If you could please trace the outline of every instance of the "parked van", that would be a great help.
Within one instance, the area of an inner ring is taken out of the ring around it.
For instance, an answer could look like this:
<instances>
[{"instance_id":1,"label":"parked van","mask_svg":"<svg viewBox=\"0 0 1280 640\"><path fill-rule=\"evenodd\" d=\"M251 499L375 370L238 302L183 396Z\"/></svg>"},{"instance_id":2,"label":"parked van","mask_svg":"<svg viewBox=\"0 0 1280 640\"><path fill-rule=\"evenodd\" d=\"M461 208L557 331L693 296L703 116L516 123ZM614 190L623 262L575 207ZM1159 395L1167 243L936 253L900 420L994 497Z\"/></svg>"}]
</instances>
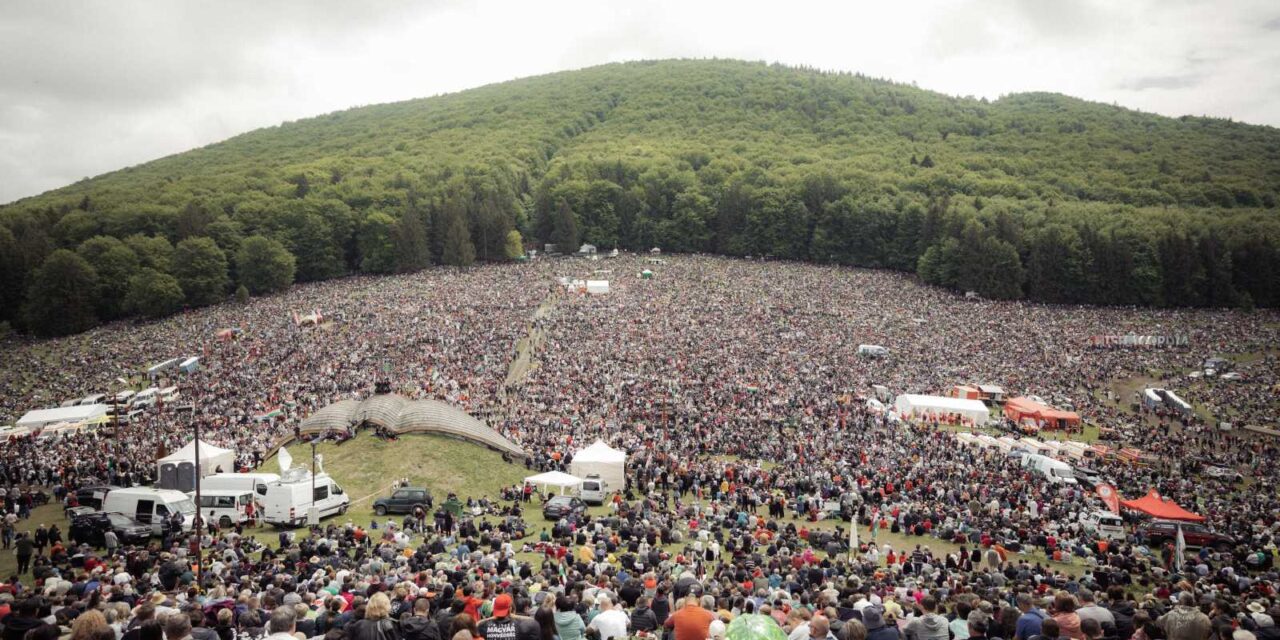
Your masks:
<instances>
[{"instance_id":1,"label":"parked van","mask_svg":"<svg viewBox=\"0 0 1280 640\"><path fill-rule=\"evenodd\" d=\"M109 490L102 503L102 511L119 513L132 517L140 522L151 525L153 534L162 535L167 522L175 512L182 514L182 526L184 530L190 530L197 512L195 503L185 494L176 490L139 487Z\"/></svg>"},{"instance_id":2,"label":"parked van","mask_svg":"<svg viewBox=\"0 0 1280 640\"><path fill-rule=\"evenodd\" d=\"M78 402L78 405L83 406L105 403L107 396L106 394L94 394L85 397Z\"/></svg>"},{"instance_id":3,"label":"parked van","mask_svg":"<svg viewBox=\"0 0 1280 640\"><path fill-rule=\"evenodd\" d=\"M215 523L222 528L227 528L248 521L247 507L254 502L256 494L251 490L240 489L226 490L205 490L202 485L200 496L199 511L205 521Z\"/></svg>"},{"instance_id":4,"label":"parked van","mask_svg":"<svg viewBox=\"0 0 1280 640\"><path fill-rule=\"evenodd\" d=\"M304 468L294 468L286 471L278 481L267 484L266 492L261 499L263 521L281 527L296 527L306 524L312 507L316 509L320 518L336 514L345 514L351 500L339 485L326 473L315 475L313 492L312 474Z\"/></svg>"},{"instance_id":5,"label":"parked van","mask_svg":"<svg viewBox=\"0 0 1280 640\"><path fill-rule=\"evenodd\" d=\"M160 390L159 395L160 401L167 405L172 403L179 398L180 394L177 386L169 386L171 387L166 387Z\"/></svg>"},{"instance_id":6,"label":"parked van","mask_svg":"<svg viewBox=\"0 0 1280 640\"><path fill-rule=\"evenodd\" d=\"M155 405L160 392L158 388L154 387L150 387L138 393L133 397L132 406L137 409L147 408Z\"/></svg>"},{"instance_id":7,"label":"parked van","mask_svg":"<svg viewBox=\"0 0 1280 640\"><path fill-rule=\"evenodd\" d=\"M579 495L582 500L588 504L603 505L608 491L608 484L602 480L598 474L588 474L582 483Z\"/></svg>"},{"instance_id":8,"label":"parked van","mask_svg":"<svg viewBox=\"0 0 1280 640\"><path fill-rule=\"evenodd\" d=\"M1044 455L1032 453L1022 457L1022 465L1030 468L1044 477L1052 483L1076 485L1077 481L1073 475L1071 466L1067 464Z\"/></svg>"},{"instance_id":9,"label":"parked van","mask_svg":"<svg viewBox=\"0 0 1280 640\"><path fill-rule=\"evenodd\" d=\"M1106 511L1096 511L1082 515L1081 522L1084 530L1101 538L1117 541L1124 541L1128 537L1122 520L1119 515Z\"/></svg>"},{"instance_id":10,"label":"parked van","mask_svg":"<svg viewBox=\"0 0 1280 640\"><path fill-rule=\"evenodd\" d=\"M266 495L268 485L280 480L280 475L272 473L219 473L206 476L201 479L202 494L205 490L213 491L232 490L240 490L252 492L260 498Z\"/></svg>"},{"instance_id":11,"label":"parked van","mask_svg":"<svg viewBox=\"0 0 1280 640\"><path fill-rule=\"evenodd\" d=\"M1089 448L1084 444L1077 442L1068 442L1061 445L1058 451L1060 458L1064 458L1079 463L1083 463L1087 458L1091 457Z\"/></svg>"}]
</instances>

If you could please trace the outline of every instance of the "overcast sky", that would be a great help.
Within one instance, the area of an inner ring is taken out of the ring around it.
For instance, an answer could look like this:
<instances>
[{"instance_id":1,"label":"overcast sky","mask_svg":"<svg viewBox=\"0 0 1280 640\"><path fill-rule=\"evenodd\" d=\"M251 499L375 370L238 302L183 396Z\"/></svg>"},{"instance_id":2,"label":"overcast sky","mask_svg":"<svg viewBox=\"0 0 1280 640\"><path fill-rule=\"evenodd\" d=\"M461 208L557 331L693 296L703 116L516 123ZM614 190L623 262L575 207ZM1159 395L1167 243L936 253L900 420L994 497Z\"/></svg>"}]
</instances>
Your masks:
<instances>
[{"instance_id":1,"label":"overcast sky","mask_svg":"<svg viewBox=\"0 0 1280 640\"><path fill-rule=\"evenodd\" d=\"M434 95L514 78L617 61L678 57L731 57L863 72L951 94L995 97L1024 90L1052 91L1168 115L1203 114L1278 126L1280 116L1280 4L1273 0L887 0L798 1L598 0L280 1L3 0L0 4L0 204L84 178L192 148L260 127L353 106Z\"/></svg>"}]
</instances>

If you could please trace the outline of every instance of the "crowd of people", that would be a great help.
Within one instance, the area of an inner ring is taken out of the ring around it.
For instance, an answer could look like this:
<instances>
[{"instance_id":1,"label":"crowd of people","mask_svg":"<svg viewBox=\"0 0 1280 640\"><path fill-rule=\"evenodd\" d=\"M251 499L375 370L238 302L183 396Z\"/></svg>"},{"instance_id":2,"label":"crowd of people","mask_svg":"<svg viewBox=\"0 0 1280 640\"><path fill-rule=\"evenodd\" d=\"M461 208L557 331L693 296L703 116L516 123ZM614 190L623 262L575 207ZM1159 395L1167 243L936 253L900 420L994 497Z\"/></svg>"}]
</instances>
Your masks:
<instances>
[{"instance_id":1,"label":"crowd of people","mask_svg":"<svg viewBox=\"0 0 1280 640\"><path fill-rule=\"evenodd\" d=\"M0 588L0 636L5 640L159 640L308 637L359 640L510 638L553 640L654 636L698 640L724 635L734 620L763 615L791 640L953 640L980 639L1244 640L1276 637L1277 446L1263 437L1218 423L1268 425L1276 408L1276 315L1266 312L1082 308L967 300L891 273L694 256L667 257L661 264L628 256L606 261L556 260L304 285L287 294L192 311L156 324L103 326L79 337L0 349L0 412L6 420L72 398L150 384L140 372L171 357L201 356L197 372L164 374L182 395L123 425L53 439L17 438L0 451L6 535L36 560ZM494 497L503 518L461 516L442 526L336 523L261 544L242 529L201 531L108 550L59 543L35 551L27 519L35 491L59 496L86 483L149 484L158 454L185 445L197 420L211 443L236 449L240 468L253 469L292 435L300 419L335 401L369 397L381 381L407 397L440 399L480 416L526 450L530 469L567 469L574 451L599 438L628 453L627 485L596 515L576 512L545 528L519 507L521 491ZM947 425L899 418L865 401L875 384L897 393L941 393L955 384L992 384L1074 407L1084 419L1151 455L1142 465L1100 459L1098 470L1126 497L1152 489L1198 513L1235 544L1176 554L1137 535L1121 541L1102 539L1080 521L1102 503L1079 485L1049 484L1000 452L960 447ZM1136 411L1114 383L1137 378L1181 391L1208 413L1156 419ZM1207 355L1242 353L1239 381L1186 377ZM605 296L566 292L554 279L586 276L599 268L612 284ZM1094 335L1185 335L1161 347L1099 346ZM508 375L520 339L533 333L528 370ZM1236 469L1244 480L1202 473L1208 461ZM860 343L886 346L885 358L859 355ZM317 312L325 319L303 325L296 316Z\"/></svg>"}]
</instances>

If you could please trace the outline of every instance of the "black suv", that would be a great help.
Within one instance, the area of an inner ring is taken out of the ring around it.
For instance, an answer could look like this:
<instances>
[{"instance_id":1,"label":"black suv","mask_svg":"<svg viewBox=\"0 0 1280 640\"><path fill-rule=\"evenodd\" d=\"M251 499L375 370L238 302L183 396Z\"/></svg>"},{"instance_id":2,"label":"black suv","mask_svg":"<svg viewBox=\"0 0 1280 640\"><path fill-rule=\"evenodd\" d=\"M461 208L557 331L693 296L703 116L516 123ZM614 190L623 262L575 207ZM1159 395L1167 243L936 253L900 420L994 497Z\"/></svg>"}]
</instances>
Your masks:
<instances>
[{"instance_id":1,"label":"black suv","mask_svg":"<svg viewBox=\"0 0 1280 640\"><path fill-rule=\"evenodd\" d=\"M380 498L373 503L373 511L380 516L390 513L411 513L415 508L420 506L425 511L429 511L433 503L431 495L427 489L419 487L403 487L395 490L391 496Z\"/></svg>"},{"instance_id":2,"label":"black suv","mask_svg":"<svg viewBox=\"0 0 1280 640\"><path fill-rule=\"evenodd\" d=\"M105 544L105 532L109 529L114 530L121 544L145 544L152 534L151 527L125 515L117 513L93 512L73 516L67 536L77 544L87 543L99 548Z\"/></svg>"},{"instance_id":3,"label":"black suv","mask_svg":"<svg viewBox=\"0 0 1280 640\"><path fill-rule=\"evenodd\" d=\"M557 520L575 514L579 514L585 511L587 506L582 500L576 497L562 495L553 497L543 506L543 514L546 519L551 520Z\"/></svg>"},{"instance_id":4,"label":"black suv","mask_svg":"<svg viewBox=\"0 0 1280 640\"><path fill-rule=\"evenodd\" d=\"M1188 547L1210 547L1220 551L1228 551L1235 547L1236 543L1235 539L1230 536L1215 532L1202 524L1187 522L1178 522L1157 520L1140 527L1139 531L1147 541L1148 546L1153 547L1161 546L1167 541L1172 542L1176 541L1178 527L1182 529L1185 542Z\"/></svg>"}]
</instances>

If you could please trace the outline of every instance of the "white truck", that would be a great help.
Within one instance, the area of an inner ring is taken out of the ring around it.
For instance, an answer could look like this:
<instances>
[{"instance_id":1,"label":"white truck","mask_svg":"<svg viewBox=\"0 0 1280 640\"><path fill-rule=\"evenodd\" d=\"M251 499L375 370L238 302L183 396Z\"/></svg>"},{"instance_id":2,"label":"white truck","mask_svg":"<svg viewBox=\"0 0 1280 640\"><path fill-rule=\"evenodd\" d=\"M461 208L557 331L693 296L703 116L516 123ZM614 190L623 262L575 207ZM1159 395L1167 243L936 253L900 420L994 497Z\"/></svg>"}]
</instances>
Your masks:
<instances>
[{"instance_id":1,"label":"white truck","mask_svg":"<svg viewBox=\"0 0 1280 640\"><path fill-rule=\"evenodd\" d=\"M314 476L304 468L286 469L282 473L279 480L267 484L265 494L260 497L263 521L279 527L297 527L307 524L313 508L318 518L346 513L351 500L342 488L327 473L321 472Z\"/></svg>"}]
</instances>

